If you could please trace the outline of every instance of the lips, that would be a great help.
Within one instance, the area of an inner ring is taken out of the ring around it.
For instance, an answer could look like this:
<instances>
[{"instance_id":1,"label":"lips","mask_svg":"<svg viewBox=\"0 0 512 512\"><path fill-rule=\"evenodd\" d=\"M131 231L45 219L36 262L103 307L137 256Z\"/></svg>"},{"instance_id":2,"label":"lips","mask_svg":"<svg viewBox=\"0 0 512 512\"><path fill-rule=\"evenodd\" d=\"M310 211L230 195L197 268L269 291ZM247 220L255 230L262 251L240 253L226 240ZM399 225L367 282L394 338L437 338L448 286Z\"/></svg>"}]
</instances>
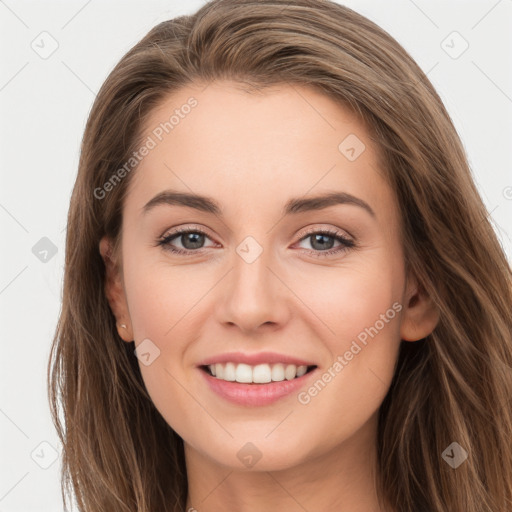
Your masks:
<instances>
[{"instance_id":1,"label":"lips","mask_svg":"<svg viewBox=\"0 0 512 512\"><path fill-rule=\"evenodd\" d=\"M315 362L297 358L293 356L271 352L248 353L236 352L230 352L206 358L197 365L199 367L203 367L219 363L224 364L230 362L237 364L243 363L251 366L255 366L259 364L272 364L276 363L291 364L298 366L317 366Z\"/></svg>"},{"instance_id":2,"label":"lips","mask_svg":"<svg viewBox=\"0 0 512 512\"><path fill-rule=\"evenodd\" d=\"M265 406L296 393L311 380L316 373L317 365L310 361L292 356L270 352L262 352L251 354L236 352L231 352L207 358L197 365L203 378L211 391L225 400L240 406ZM216 376L210 370L215 368L223 372L233 366L237 367L234 375L231 368L229 381L223 379L228 375ZM258 370L259 378L253 374L253 379L245 378L250 367ZM277 374L283 370L286 374L284 380L278 381L272 380L283 376L274 376L277 366ZM240 380L239 367L246 367L242 373L242 378ZM272 365L272 374L269 380L268 369ZM262 383L248 382L251 380L258 380ZM266 378L261 376L266 372ZM293 370L291 373L285 370Z\"/></svg>"}]
</instances>

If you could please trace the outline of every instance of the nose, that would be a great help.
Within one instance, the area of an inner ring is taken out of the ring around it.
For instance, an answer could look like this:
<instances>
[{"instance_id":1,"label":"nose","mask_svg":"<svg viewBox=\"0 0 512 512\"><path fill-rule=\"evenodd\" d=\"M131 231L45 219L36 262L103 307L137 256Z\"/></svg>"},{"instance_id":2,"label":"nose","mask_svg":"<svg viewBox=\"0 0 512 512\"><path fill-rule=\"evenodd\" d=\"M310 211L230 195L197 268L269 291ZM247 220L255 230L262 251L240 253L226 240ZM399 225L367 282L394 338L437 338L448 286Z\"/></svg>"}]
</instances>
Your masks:
<instances>
[{"instance_id":1,"label":"nose","mask_svg":"<svg viewBox=\"0 0 512 512\"><path fill-rule=\"evenodd\" d=\"M254 260L241 251L234 253L232 269L224 279L217 311L218 317L224 325L235 326L246 334L253 333L263 329L279 329L288 321L291 311L291 298L293 294L287 286L277 267L270 251L265 248Z\"/></svg>"}]
</instances>

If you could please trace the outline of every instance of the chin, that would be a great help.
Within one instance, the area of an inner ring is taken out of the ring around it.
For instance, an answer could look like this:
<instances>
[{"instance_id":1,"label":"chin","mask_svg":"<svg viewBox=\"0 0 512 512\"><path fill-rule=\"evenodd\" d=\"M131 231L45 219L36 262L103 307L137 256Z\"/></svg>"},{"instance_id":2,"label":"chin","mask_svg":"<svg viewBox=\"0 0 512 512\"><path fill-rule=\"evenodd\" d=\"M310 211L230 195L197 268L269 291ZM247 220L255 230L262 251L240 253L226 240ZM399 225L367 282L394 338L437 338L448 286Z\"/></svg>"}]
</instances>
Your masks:
<instances>
[{"instance_id":1,"label":"chin","mask_svg":"<svg viewBox=\"0 0 512 512\"><path fill-rule=\"evenodd\" d=\"M308 458L308 454L304 450L304 444L300 442L284 444L277 435L274 441L264 440L264 434L262 438L251 441L245 436L245 440L233 439L227 443L222 441L213 452L211 443L206 456L216 463L233 471L241 471L245 472L278 471L290 469L301 464ZM301 446L300 452L297 446Z\"/></svg>"}]
</instances>

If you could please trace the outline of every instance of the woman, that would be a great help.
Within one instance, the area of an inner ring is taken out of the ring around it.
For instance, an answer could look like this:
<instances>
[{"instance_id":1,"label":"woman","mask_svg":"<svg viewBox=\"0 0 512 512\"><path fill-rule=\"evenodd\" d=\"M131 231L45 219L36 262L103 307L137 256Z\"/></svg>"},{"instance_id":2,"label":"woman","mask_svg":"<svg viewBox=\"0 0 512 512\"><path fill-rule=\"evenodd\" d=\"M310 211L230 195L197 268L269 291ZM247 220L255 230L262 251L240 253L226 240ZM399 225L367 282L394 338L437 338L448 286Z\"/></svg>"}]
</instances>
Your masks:
<instances>
[{"instance_id":1,"label":"woman","mask_svg":"<svg viewBox=\"0 0 512 512\"><path fill-rule=\"evenodd\" d=\"M49 363L49 394L55 424L63 443L63 497L73 489L80 511L293 510L483 512L512 510L512 411L511 270L473 182L461 143L441 100L422 71L399 44L375 24L346 7L320 0L215 0L193 14L159 24L122 58L99 91L85 130L78 175L70 204L62 310Z\"/></svg>"}]
</instances>

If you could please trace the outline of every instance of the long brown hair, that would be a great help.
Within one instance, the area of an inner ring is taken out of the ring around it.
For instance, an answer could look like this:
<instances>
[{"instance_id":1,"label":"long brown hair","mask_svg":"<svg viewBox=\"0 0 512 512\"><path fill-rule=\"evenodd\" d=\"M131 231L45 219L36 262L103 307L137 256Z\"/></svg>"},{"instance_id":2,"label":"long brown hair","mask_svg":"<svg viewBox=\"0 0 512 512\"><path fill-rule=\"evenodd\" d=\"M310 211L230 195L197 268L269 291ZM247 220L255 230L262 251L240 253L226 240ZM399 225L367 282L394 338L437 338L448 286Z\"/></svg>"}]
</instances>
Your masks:
<instances>
[{"instance_id":1,"label":"long brown hair","mask_svg":"<svg viewBox=\"0 0 512 512\"><path fill-rule=\"evenodd\" d=\"M48 388L52 417L63 446L62 493L65 504L73 492L80 510L90 512L181 512L186 507L187 486L183 442L156 410L145 388L132 345L121 341L105 293L105 267L97 246L103 234L119 240L123 200L134 169L100 198L98 192L140 145L141 126L156 105L183 85L229 79L258 90L279 83L306 84L351 108L367 124L380 156L380 164L395 192L401 213L401 230L407 264L441 312L439 323L431 335L415 344L402 342L394 379L380 410L378 436L379 494L390 511L493 512L512 510L512 318L512 272L471 176L467 158L450 117L425 74L402 47L377 25L350 9L327 0L213 0L192 15L180 17L158 24L122 58L101 87L89 116L82 143L79 168L69 208L62 307L48 364ZM468 453L468 459L454 470L441 455L455 441Z\"/></svg>"}]
</instances>

